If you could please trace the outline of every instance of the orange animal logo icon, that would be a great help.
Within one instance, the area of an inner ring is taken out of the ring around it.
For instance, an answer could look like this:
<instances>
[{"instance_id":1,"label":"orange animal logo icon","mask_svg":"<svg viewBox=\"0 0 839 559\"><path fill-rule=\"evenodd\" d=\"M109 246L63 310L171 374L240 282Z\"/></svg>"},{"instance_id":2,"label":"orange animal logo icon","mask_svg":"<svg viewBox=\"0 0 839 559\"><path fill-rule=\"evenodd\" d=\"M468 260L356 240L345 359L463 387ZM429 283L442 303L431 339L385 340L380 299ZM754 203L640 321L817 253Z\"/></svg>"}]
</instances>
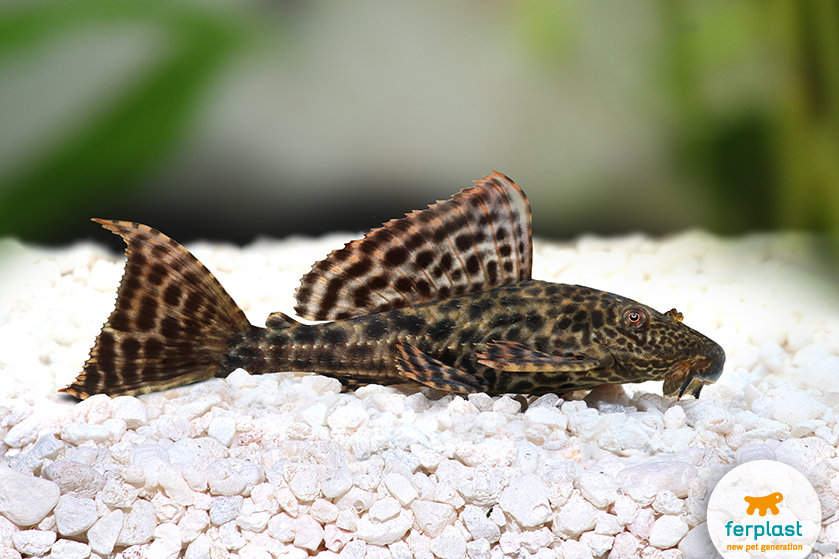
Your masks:
<instances>
[{"instance_id":1,"label":"orange animal logo icon","mask_svg":"<svg viewBox=\"0 0 839 559\"><path fill-rule=\"evenodd\" d=\"M748 515L752 515L757 508L760 516L765 516L767 509L771 511L773 515L779 514L779 510L776 504L783 500L783 495L779 492L775 492L768 495L760 497L755 497L747 496L743 498L749 505L746 511Z\"/></svg>"}]
</instances>

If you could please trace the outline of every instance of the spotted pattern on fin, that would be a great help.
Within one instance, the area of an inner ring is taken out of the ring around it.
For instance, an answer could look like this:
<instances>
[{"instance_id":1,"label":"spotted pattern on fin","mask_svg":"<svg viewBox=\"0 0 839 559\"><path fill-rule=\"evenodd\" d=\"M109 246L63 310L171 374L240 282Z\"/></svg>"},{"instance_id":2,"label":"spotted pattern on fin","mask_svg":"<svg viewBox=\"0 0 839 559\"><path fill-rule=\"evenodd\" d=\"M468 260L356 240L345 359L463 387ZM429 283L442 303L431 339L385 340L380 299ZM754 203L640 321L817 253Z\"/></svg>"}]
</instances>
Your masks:
<instances>
[{"instance_id":1,"label":"spotted pattern on fin","mask_svg":"<svg viewBox=\"0 0 839 559\"><path fill-rule=\"evenodd\" d=\"M493 341L488 343L486 351L477 353L478 363L503 371L514 372L579 372L593 369L601 365L600 360L581 354L569 353L562 355L551 355L530 348L523 344L509 341Z\"/></svg>"},{"instance_id":2,"label":"spotted pattern on fin","mask_svg":"<svg viewBox=\"0 0 839 559\"><path fill-rule=\"evenodd\" d=\"M249 331L251 327L244 314L212 274L190 253L180 245L155 229L138 223L95 219L99 224L125 239L127 262L119 288L115 307L99 335L82 372L71 385L61 390L82 399L103 391L111 395L148 393L208 378L227 367L228 345L236 334Z\"/></svg>"},{"instance_id":3,"label":"spotted pattern on fin","mask_svg":"<svg viewBox=\"0 0 839 559\"><path fill-rule=\"evenodd\" d=\"M445 364L438 360L424 353L415 347L405 342L400 342L396 345L400 356L396 361L397 366L403 377L426 386L443 390L454 393L466 394L478 391L486 391L487 387L482 378L465 372Z\"/></svg>"},{"instance_id":4,"label":"spotted pattern on fin","mask_svg":"<svg viewBox=\"0 0 839 559\"><path fill-rule=\"evenodd\" d=\"M346 319L516 283L530 279L532 258L530 205L523 191L507 176L494 172L449 199L391 221L365 235L363 239L352 241L313 266L311 271L304 276L296 292L296 311L299 316L313 320L329 320Z\"/></svg>"}]
</instances>

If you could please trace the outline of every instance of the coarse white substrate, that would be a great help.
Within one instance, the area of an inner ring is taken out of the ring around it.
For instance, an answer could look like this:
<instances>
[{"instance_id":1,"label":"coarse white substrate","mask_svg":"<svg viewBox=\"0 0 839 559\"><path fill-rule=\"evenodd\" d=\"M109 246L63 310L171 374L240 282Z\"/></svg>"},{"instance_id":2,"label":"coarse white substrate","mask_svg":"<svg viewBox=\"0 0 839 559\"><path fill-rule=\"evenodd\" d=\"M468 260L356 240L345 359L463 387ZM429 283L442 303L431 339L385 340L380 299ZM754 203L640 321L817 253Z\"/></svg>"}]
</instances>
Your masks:
<instances>
[{"instance_id":1,"label":"coarse white substrate","mask_svg":"<svg viewBox=\"0 0 839 559\"><path fill-rule=\"evenodd\" d=\"M571 244L535 243L534 278L583 284L623 294L664 311L676 306L688 324L720 343L728 354L725 370L717 384L705 388L700 399L665 400L659 383L598 389L585 397L491 398L479 393L466 398L376 385L341 394L339 382L324 377L287 374L252 376L238 370L228 377L138 398L95 396L80 404L54 391L74 379L112 305L124 260L88 243L61 250L46 250L0 240L0 558L43 555L70 559L99 555L129 558L270 557L483 558L487 557L705 559L715 555L704 529L706 503L716 480L736 464L755 459L780 459L806 474L819 493L825 518L815 553L836 556L839 533L839 310L836 287L819 270L811 238L800 235L759 235L727 241L694 231L663 240L634 236L613 239L583 238ZM194 243L189 247L217 276L255 324L262 324L270 311L292 312L294 287L311 264L352 237L347 234L312 240L258 241L244 248Z\"/></svg>"}]
</instances>

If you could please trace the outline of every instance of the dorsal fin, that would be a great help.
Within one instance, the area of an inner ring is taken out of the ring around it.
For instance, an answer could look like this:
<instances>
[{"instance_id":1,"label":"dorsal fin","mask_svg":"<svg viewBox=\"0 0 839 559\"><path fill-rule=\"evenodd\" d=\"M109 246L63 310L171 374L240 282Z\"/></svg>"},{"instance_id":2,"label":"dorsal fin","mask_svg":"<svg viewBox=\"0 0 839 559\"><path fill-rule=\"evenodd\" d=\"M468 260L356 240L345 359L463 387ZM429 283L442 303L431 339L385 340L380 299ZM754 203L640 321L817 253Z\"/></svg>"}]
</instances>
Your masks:
<instances>
[{"instance_id":1,"label":"dorsal fin","mask_svg":"<svg viewBox=\"0 0 839 559\"><path fill-rule=\"evenodd\" d=\"M510 284L530 279L532 256L530 205L523 191L508 177L494 171L491 176L485 176L472 187L463 190L451 198L393 220L334 251L325 259L316 263L302 279L296 293L296 311L299 316L312 320L330 320L351 318Z\"/></svg>"}]
</instances>

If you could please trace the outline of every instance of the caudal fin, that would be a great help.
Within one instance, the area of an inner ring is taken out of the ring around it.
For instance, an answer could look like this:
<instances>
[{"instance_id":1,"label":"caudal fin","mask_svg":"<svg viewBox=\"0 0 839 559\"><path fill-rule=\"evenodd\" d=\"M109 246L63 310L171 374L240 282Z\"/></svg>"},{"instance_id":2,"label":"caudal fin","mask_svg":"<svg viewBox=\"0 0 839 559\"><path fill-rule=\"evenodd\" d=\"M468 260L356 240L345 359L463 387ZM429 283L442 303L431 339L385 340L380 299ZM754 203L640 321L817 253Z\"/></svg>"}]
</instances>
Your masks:
<instances>
[{"instance_id":1,"label":"caudal fin","mask_svg":"<svg viewBox=\"0 0 839 559\"><path fill-rule=\"evenodd\" d=\"M241 364L229 356L231 348L255 327L250 325L244 314L214 276L185 248L153 228L133 222L93 219L107 229L121 236L126 243L127 264L118 290L115 307L97 338L89 358L75 381L61 391L82 399L94 394L135 395L163 390L228 373Z\"/></svg>"}]
</instances>

